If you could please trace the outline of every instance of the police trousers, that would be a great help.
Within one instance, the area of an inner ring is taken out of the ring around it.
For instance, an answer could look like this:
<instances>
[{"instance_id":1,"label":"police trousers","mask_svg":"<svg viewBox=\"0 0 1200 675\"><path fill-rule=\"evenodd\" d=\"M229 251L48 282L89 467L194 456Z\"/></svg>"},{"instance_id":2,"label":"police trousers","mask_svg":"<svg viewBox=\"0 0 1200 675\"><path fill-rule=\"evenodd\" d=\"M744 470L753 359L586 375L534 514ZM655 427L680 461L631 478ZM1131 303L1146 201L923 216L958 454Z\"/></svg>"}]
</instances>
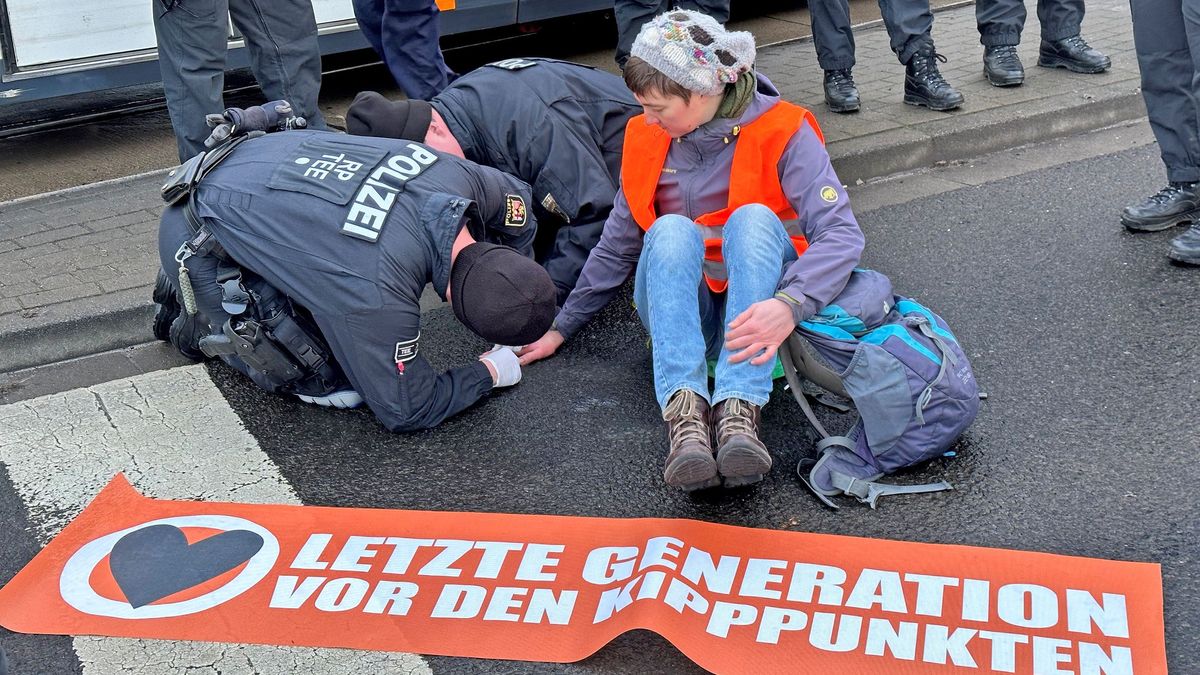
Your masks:
<instances>
[{"instance_id":1,"label":"police trousers","mask_svg":"<svg viewBox=\"0 0 1200 675\"><path fill-rule=\"evenodd\" d=\"M154 22L163 85L181 162L204 150L203 142L210 133L204 116L224 111L223 95L229 17L245 39L250 67L267 100L288 100L298 116L307 118L309 129L327 129L318 107L318 96L321 78L321 60L314 14L310 0L151 0L154 8Z\"/></svg>"},{"instance_id":2,"label":"police trousers","mask_svg":"<svg viewBox=\"0 0 1200 675\"><path fill-rule=\"evenodd\" d=\"M677 8L698 11L711 17L723 25L728 21L730 12L730 0L616 0L614 4L614 12L618 30L618 42L615 57L617 64L623 69L634 41L644 24L665 11Z\"/></svg>"},{"instance_id":3,"label":"police trousers","mask_svg":"<svg viewBox=\"0 0 1200 675\"><path fill-rule=\"evenodd\" d=\"M840 70L852 68L855 64L855 45L850 16L848 0L809 0L814 43L820 67L824 70ZM919 49L932 41L930 34L932 28L933 18L928 0L878 0L882 17L889 35L891 48L897 55L900 62L906 64Z\"/></svg>"},{"instance_id":4,"label":"police trousers","mask_svg":"<svg viewBox=\"0 0 1200 675\"><path fill-rule=\"evenodd\" d=\"M1141 73L1142 91L1153 132L1158 142L1169 182L1200 182L1200 0L1131 0L1135 48Z\"/></svg>"},{"instance_id":5,"label":"police trousers","mask_svg":"<svg viewBox=\"0 0 1200 675\"><path fill-rule=\"evenodd\" d=\"M383 61L397 84L410 99L429 100L442 91L455 76L445 63L439 44L438 8L433 0L353 0L353 10L358 24L364 36Z\"/></svg>"},{"instance_id":6,"label":"police trousers","mask_svg":"<svg viewBox=\"0 0 1200 675\"><path fill-rule=\"evenodd\" d=\"M985 46L1019 45L1027 13L1024 0L976 0L975 9L981 43ZM1084 0L1037 0L1037 11L1041 29L1041 39L1048 41L1055 41L1079 35L1084 14Z\"/></svg>"}]
</instances>

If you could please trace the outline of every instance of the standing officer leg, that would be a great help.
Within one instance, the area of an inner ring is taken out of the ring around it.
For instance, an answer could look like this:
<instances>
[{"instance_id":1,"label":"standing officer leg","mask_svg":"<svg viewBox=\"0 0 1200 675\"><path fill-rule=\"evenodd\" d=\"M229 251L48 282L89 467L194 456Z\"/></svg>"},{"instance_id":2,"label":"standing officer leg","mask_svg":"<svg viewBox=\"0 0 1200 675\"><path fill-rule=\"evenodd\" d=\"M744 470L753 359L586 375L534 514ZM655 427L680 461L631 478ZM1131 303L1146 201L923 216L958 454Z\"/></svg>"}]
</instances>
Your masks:
<instances>
[{"instance_id":1,"label":"standing officer leg","mask_svg":"<svg viewBox=\"0 0 1200 675\"><path fill-rule=\"evenodd\" d=\"M455 75L447 66L440 48L440 35L438 21L439 10L433 0L386 0L381 29L382 53L385 62L395 81L408 97L413 99L430 100L439 93L454 79Z\"/></svg>"},{"instance_id":2,"label":"standing officer leg","mask_svg":"<svg viewBox=\"0 0 1200 675\"><path fill-rule=\"evenodd\" d=\"M841 113L857 111L860 106L859 94L851 72L855 62L855 44L847 0L810 0L809 4L813 34L813 41L819 64L824 72L823 88L826 103L831 111Z\"/></svg>"},{"instance_id":3,"label":"standing officer leg","mask_svg":"<svg viewBox=\"0 0 1200 675\"><path fill-rule=\"evenodd\" d=\"M938 61L946 62L946 58L936 52L931 35L933 17L928 0L878 0L884 22L889 32L891 47L906 68L904 103L912 105L924 106L937 111L945 111L959 107L964 101L963 95L946 82L936 65Z\"/></svg>"},{"instance_id":4,"label":"standing officer leg","mask_svg":"<svg viewBox=\"0 0 1200 675\"><path fill-rule=\"evenodd\" d=\"M353 0L352 5L357 24L364 37L373 49L386 64L385 52L383 47L381 34L383 22L384 6L384 0Z\"/></svg>"},{"instance_id":5,"label":"standing officer leg","mask_svg":"<svg viewBox=\"0 0 1200 675\"><path fill-rule=\"evenodd\" d=\"M614 4L614 16L616 21L618 33L618 41L615 55L615 59L619 67L623 70L630 53L633 42L645 23L667 9L667 3L662 0L617 0Z\"/></svg>"},{"instance_id":6,"label":"standing officer leg","mask_svg":"<svg viewBox=\"0 0 1200 675\"><path fill-rule=\"evenodd\" d=\"M1107 70L1112 63L1109 57L1088 45L1080 35L1084 9L1084 0L1038 0L1038 14L1041 25L1041 41L1038 66L1063 68L1079 73L1098 73Z\"/></svg>"},{"instance_id":7,"label":"standing officer leg","mask_svg":"<svg viewBox=\"0 0 1200 675\"><path fill-rule=\"evenodd\" d=\"M1002 87L1021 85L1024 78L1024 69L1016 51L1027 15L1023 0L977 0L975 7L980 40L984 47L983 66L985 77L993 86Z\"/></svg>"},{"instance_id":8,"label":"standing officer leg","mask_svg":"<svg viewBox=\"0 0 1200 675\"><path fill-rule=\"evenodd\" d=\"M730 14L730 0L680 0L671 6L698 11L712 18L722 25L728 22Z\"/></svg>"},{"instance_id":9,"label":"standing officer leg","mask_svg":"<svg viewBox=\"0 0 1200 675\"><path fill-rule=\"evenodd\" d=\"M1142 89L1152 129L1159 144L1162 160L1166 168L1168 184L1156 194L1124 209L1121 219L1126 228L1136 231L1157 231L1200 219L1200 87L1200 0L1141 0L1132 3L1135 46L1142 78ZM1200 262L1200 231L1194 226L1183 238L1181 255Z\"/></svg>"},{"instance_id":10,"label":"standing officer leg","mask_svg":"<svg viewBox=\"0 0 1200 675\"><path fill-rule=\"evenodd\" d=\"M251 68L267 100L288 100L297 115L305 117L309 128L322 130L327 128L318 105L321 76L321 58L314 13L310 0L229 0L229 10L234 23L245 38Z\"/></svg>"},{"instance_id":11,"label":"standing officer leg","mask_svg":"<svg viewBox=\"0 0 1200 675\"><path fill-rule=\"evenodd\" d=\"M221 112L224 108L222 96L227 45L229 34L227 24L228 7L225 0L195 3L172 0L154 0L154 22L161 73L170 117L177 141L179 158L182 163L205 149L203 143L210 131L204 119L207 114Z\"/></svg>"}]
</instances>

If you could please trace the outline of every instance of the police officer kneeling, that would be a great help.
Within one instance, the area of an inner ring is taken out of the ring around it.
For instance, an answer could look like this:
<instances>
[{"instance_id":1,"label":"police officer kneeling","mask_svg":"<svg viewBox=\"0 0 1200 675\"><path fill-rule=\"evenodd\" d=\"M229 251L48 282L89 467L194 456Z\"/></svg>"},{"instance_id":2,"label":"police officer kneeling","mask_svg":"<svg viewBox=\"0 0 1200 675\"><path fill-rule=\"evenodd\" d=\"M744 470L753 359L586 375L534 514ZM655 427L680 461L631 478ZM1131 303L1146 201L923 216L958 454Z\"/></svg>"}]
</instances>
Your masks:
<instances>
[{"instance_id":1,"label":"police officer kneeling","mask_svg":"<svg viewBox=\"0 0 1200 675\"><path fill-rule=\"evenodd\" d=\"M520 380L520 366L509 348L495 348L470 364L436 374L420 353L420 297L427 282L452 305L455 316L476 334L499 345L524 345L547 331L555 311L555 288L544 269L530 259L535 226L528 209L529 187L511 176L433 150L416 142L307 131L291 131L234 139L176 169L163 194L173 205L164 210L158 235L163 271L154 298L160 305L154 331L192 357L218 356L270 391L299 395L305 401L346 408L364 401L390 431L428 429L477 402L495 387L511 386Z\"/></svg>"}]
</instances>

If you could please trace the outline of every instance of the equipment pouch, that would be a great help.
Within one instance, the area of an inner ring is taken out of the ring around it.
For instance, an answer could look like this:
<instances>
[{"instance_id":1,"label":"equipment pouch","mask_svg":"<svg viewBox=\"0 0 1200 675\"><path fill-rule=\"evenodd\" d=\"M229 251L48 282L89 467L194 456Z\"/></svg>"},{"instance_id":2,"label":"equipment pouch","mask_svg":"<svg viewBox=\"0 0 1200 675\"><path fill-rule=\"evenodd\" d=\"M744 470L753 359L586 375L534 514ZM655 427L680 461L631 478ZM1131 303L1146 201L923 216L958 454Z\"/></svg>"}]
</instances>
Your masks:
<instances>
[{"instance_id":1,"label":"equipment pouch","mask_svg":"<svg viewBox=\"0 0 1200 675\"><path fill-rule=\"evenodd\" d=\"M168 176L168 180L161 188L161 194L164 201L169 204L173 205L186 198L197 183L206 153L201 152L170 172Z\"/></svg>"}]
</instances>

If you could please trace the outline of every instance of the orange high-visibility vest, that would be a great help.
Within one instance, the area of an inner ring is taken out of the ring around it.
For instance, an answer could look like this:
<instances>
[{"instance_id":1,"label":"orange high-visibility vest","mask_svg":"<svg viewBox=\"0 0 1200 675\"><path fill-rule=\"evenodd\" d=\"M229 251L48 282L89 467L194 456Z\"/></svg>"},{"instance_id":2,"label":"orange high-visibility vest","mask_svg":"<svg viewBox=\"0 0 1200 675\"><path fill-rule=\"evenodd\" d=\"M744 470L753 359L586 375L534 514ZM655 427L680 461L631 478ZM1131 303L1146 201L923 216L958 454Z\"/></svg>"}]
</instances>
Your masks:
<instances>
[{"instance_id":1,"label":"orange high-visibility vest","mask_svg":"<svg viewBox=\"0 0 1200 675\"><path fill-rule=\"evenodd\" d=\"M727 286L727 276L722 253L723 225L735 209L746 204L759 203L771 209L783 222L798 256L809 246L798 226L797 215L784 194L778 174L778 164L789 140L806 120L823 144L824 140L815 117L805 108L780 100L756 120L732 130L737 139L731 169L727 204L725 208L699 216L695 221L700 227L705 246L704 277L712 292L723 292ZM621 171L622 189L634 219L641 229L648 231L657 217L654 205L658 182L672 139L662 128L646 124L642 114L628 120L624 141Z\"/></svg>"}]
</instances>

